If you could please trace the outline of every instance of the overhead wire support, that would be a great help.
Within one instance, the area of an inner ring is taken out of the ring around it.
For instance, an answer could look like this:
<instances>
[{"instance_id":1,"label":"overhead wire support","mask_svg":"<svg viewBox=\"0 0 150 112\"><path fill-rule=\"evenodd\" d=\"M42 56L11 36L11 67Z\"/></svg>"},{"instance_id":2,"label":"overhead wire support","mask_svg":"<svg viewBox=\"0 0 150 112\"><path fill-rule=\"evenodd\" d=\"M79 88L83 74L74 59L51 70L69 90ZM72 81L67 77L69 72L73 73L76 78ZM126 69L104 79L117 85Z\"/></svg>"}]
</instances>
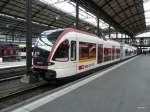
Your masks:
<instances>
[{"instance_id":1,"label":"overhead wire support","mask_svg":"<svg viewBox=\"0 0 150 112\"><path fill-rule=\"evenodd\" d=\"M100 29L99 24L100 20L99 22L99 17L97 17L97 35L99 38L100 34L100 30L99 27Z\"/></svg>"},{"instance_id":2,"label":"overhead wire support","mask_svg":"<svg viewBox=\"0 0 150 112\"><path fill-rule=\"evenodd\" d=\"M79 29L79 0L76 0L76 21L75 19L76 23L75 21L76 29Z\"/></svg>"},{"instance_id":3,"label":"overhead wire support","mask_svg":"<svg viewBox=\"0 0 150 112\"><path fill-rule=\"evenodd\" d=\"M109 38L110 40L111 32L111 26L109 24Z\"/></svg>"}]
</instances>

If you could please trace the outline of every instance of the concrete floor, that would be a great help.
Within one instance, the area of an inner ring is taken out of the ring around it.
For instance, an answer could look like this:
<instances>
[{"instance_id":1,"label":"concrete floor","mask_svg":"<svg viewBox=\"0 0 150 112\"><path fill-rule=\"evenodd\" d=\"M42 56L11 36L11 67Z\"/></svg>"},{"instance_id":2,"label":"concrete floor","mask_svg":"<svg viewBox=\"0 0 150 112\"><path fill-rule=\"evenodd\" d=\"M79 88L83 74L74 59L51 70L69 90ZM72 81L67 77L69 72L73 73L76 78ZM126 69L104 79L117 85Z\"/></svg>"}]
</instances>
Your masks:
<instances>
[{"instance_id":1,"label":"concrete floor","mask_svg":"<svg viewBox=\"0 0 150 112\"><path fill-rule=\"evenodd\" d=\"M81 87L61 97L60 97L53 101L41 107L36 109L31 112L150 112L150 56L140 56L135 59L112 71Z\"/></svg>"}]
</instances>

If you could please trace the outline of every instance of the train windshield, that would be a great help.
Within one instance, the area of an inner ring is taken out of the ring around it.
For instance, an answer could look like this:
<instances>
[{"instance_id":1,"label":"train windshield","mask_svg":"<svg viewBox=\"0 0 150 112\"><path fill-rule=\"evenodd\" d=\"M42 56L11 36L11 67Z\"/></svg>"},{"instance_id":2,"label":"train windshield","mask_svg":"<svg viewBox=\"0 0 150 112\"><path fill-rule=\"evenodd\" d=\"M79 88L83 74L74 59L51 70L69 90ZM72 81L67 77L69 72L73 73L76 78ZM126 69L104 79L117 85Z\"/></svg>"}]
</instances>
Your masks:
<instances>
[{"instance_id":1,"label":"train windshield","mask_svg":"<svg viewBox=\"0 0 150 112\"><path fill-rule=\"evenodd\" d=\"M55 31L51 30L53 31L46 31L41 34L40 38L46 38L53 44L56 40L58 37L64 30L53 30Z\"/></svg>"},{"instance_id":2,"label":"train windshield","mask_svg":"<svg viewBox=\"0 0 150 112\"><path fill-rule=\"evenodd\" d=\"M48 58L50 52L46 50L36 47L34 49L34 58L33 63L37 65L47 65L48 64L48 60L47 62Z\"/></svg>"},{"instance_id":3,"label":"train windshield","mask_svg":"<svg viewBox=\"0 0 150 112\"><path fill-rule=\"evenodd\" d=\"M54 30L44 31L40 36L35 46L34 51L34 64L39 65L48 65L48 57L51 51L52 47L56 40L59 36L64 30L60 29L58 30Z\"/></svg>"}]
</instances>

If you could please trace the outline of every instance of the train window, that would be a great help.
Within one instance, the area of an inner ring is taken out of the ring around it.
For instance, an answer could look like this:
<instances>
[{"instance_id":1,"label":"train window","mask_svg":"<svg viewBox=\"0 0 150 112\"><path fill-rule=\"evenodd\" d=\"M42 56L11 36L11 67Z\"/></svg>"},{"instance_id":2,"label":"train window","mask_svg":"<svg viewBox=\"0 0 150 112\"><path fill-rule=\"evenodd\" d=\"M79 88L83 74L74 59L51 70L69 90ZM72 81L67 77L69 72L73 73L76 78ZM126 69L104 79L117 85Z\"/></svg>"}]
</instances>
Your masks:
<instances>
[{"instance_id":1,"label":"train window","mask_svg":"<svg viewBox=\"0 0 150 112\"><path fill-rule=\"evenodd\" d=\"M66 40L62 42L57 49L53 57L53 60L58 61L64 62L69 60L69 42L70 41Z\"/></svg>"},{"instance_id":2,"label":"train window","mask_svg":"<svg viewBox=\"0 0 150 112\"><path fill-rule=\"evenodd\" d=\"M112 60L114 60L116 55L115 48L113 45L112 50Z\"/></svg>"},{"instance_id":3,"label":"train window","mask_svg":"<svg viewBox=\"0 0 150 112\"><path fill-rule=\"evenodd\" d=\"M128 49L125 50L125 55L128 56Z\"/></svg>"},{"instance_id":4,"label":"train window","mask_svg":"<svg viewBox=\"0 0 150 112\"><path fill-rule=\"evenodd\" d=\"M75 61L76 59L76 41L71 41L71 61Z\"/></svg>"},{"instance_id":5,"label":"train window","mask_svg":"<svg viewBox=\"0 0 150 112\"><path fill-rule=\"evenodd\" d=\"M98 62L96 63L100 63L103 62L103 45L98 45Z\"/></svg>"},{"instance_id":6,"label":"train window","mask_svg":"<svg viewBox=\"0 0 150 112\"><path fill-rule=\"evenodd\" d=\"M0 47L0 57L2 57L2 49Z\"/></svg>"},{"instance_id":7,"label":"train window","mask_svg":"<svg viewBox=\"0 0 150 112\"><path fill-rule=\"evenodd\" d=\"M117 54L116 58L120 58L120 49L118 47L116 50Z\"/></svg>"},{"instance_id":8,"label":"train window","mask_svg":"<svg viewBox=\"0 0 150 112\"><path fill-rule=\"evenodd\" d=\"M88 43L82 42L80 42L79 45L79 56L80 60L84 59L88 59L89 55Z\"/></svg>"},{"instance_id":9,"label":"train window","mask_svg":"<svg viewBox=\"0 0 150 112\"><path fill-rule=\"evenodd\" d=\"M111 48L104 48L104 61L108 61L111 60Z\"/></svg>"},{"instance_id":10,"label":"train window","mask_svg":"<svg viewBox=\"0 0 150 112\"><path fill-rule=\"evenodd\" d=\"M89 58L96 58L96 44L90 44L88 45L89 47Z\"/></svg>"},{"instance_id":11,"label":"train window","mask_svg":"<svg viewBox=\"0 0 150 112\"><path fill-rule=\"evenodd\" d=\"M54 43L58 37L64 30L60 30L62 31L56 31L49 34L48 35L44 34L41 35L41 38L47 38L50 42Z\"/></svg>"},{"instance_id":12,"label":"train window","mask_svg":"<svg viewBox=\"0 0 150 112\"><path fill-rule=\"evenodd\" d=\"M79 59L82 60L83 59L96 58L96 44L88 43L84 42L80 42L79 45Z\"/></svg>"},{"instance_id":13,"label":"train window","mask_svg":"<svg viewBox=\"0 0 150 112\"><path fill-rule=\"evenodd\" d=\"M3 53L5 57L6 56L8 55L7 50L8 49L4 49Z\"/></svg>"},{"instance_id":14,"label":"train window","mask_svg":"<svg viewBox=\"0 0 150 112\"><path fill-rule=\"evenodd\" d=\"M34 56L33 54L34 58L33 63L39 65L47 65L48 64L47 61L48 57L50 52L46 50L36 47L34 49Z\"/></svg>"}]
</instances>

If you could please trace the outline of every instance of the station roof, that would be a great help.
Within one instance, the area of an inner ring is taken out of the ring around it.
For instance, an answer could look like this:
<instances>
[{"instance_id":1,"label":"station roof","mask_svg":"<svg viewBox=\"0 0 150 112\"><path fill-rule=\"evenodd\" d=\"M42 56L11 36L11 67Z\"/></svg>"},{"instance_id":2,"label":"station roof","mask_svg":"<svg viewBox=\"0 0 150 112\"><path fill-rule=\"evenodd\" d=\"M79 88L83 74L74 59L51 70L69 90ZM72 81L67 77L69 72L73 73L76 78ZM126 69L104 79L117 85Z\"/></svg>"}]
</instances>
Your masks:
<instances>
[{"instance_id":1,"label":"station roof","mask_svg":"<svg viewBox=\"0 0 150 112\"><path fill-rule=\"evenodd\" d=\"M80 1L80 5L87 9L89 11L96 14L97 15L101 18L106 22L115 27L115 29L120 30L130 35L136 35L136 34L145 30L146 30L145 15L144 16L143 0L93 0L89 1L85 0L78 0ZM71 0L74 1L75 3L75 0Z\"/></svg>"},{"instance_id":2,"label":"station roof","mask_svg":"<svg viewBox=\"0 0 150 112\"><path fill-rule=\"evenodd\" d=\"M6 16L1 14L0 17L0 34L3 35L24 35L24 34L26 31L26 23L24 19L15 18ZM44 30L47 30L48 28L49 27L40 24L34 23L32 23L32 31L34 35L38 34L37 35Z\"/></svg>"},{"instance_id":3,"label":"station roof","mask_svg":"<svg viewBox=\"0 0 150 112\"><path fill-rule=\"evenodd\" d=\"M40 33L46 29L55 28L59 28L74 27L75 17L68 14L51 6L52 5L45 4L42 2L38 0L32 0L32 13L33 33ZM26 31L25 26L26 22L26 0L0 0L0 26L1 32L3 31L7 31L8 33L8 30L24 32ZM96 26L94 26L91 24L90 24L87 22L80 20L79 26L81 29L82 30L91 32L95 32L96 28ZM89 29L88 30L86 26L88 26Z\"/></svg>"},{"instance_id":4,"label":"station roof","mask_svg":"<svg viewBox=\"0 0 150 112\"><path fill-rule=\"evenodd\" d=\"M97 15L106 22L113 26L116 30L129 35L135 35L140 32L142 32L147 29L146 28L145 18L143 5L143 1L141 0L89 0L91 1L85 0L79 0L79 4L88 11L95 15ZM74 27L75 25L75 17L56 8L51 5L45 4L39 0L32 0L32 14L33 28L33 32L38 33L43 31L46 29L55 28L59 28ZM0 27L1 31L4 30L21 31L25 32L25 28L26 8L26 0L1 0L0 3ZM80 20L79 25L80 29L85 31L89 31L90 32L95 33L96 29L96 26L82 20ZM58 0L58 2L61 2L66 0ZM74 2L77 0L70 0Z\"/></svg>"}]
</instances>

